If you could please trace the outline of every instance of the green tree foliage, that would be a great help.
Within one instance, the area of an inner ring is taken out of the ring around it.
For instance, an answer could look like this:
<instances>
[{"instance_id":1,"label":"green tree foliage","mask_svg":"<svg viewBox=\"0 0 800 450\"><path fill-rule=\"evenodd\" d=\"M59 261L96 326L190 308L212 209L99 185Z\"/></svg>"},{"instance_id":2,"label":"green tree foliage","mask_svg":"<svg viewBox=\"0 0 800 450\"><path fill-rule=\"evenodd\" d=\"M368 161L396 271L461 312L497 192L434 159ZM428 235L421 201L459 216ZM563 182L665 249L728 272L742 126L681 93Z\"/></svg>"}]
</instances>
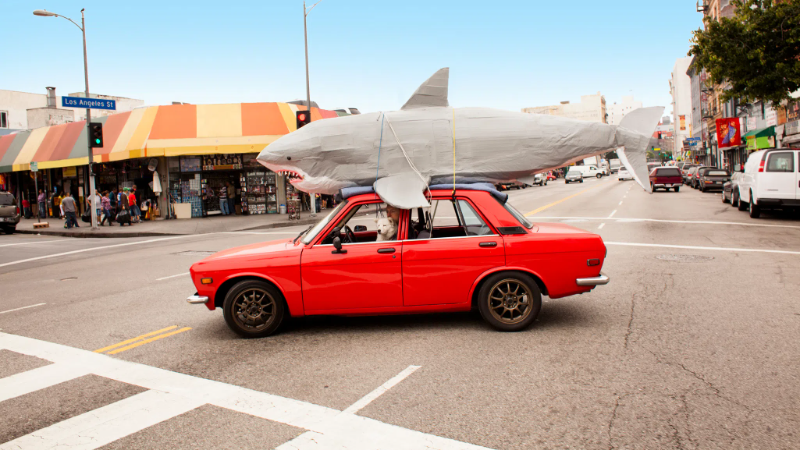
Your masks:
<instances>
[{"instance_id":1,"label":"green tree foliage","mask_svg":"<svg viewBox=\"0 0 800 450\"><path fill-rule=\"evenodd\" d=\"M767 101L777 104L790 97L790 93L800 89L800 0L732 0L731 4L736 8L734 17L708 22L706 29L695 30L689 55L695 57L695 64L697 68L706 70L712 83L724 86L722 101L737 99L744 102Z\"/></svg>"}]
</instances>

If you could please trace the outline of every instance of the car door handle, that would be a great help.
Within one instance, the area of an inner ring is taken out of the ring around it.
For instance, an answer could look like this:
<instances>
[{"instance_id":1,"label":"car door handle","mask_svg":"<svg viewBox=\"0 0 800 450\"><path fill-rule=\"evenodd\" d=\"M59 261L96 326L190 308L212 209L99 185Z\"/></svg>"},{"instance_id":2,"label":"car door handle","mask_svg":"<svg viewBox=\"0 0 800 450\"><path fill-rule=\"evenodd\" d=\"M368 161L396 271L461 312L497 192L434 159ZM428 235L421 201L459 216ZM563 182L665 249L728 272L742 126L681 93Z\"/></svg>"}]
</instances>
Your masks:
<instances>
[{"instance_id":1,"label":"car door handle","mask_svg":"<svg viewBox=\"0 0 800 450\"><path fill-rule=\"evenodd\" d=\"M396 249L394 248L382 248L377 250L378 253L387 253L385 254L391 253L395 253Z\"/></svg>"},{"instance_id":2,"label":"car door handle","mask_svg":"<svg viewBox=\"0 0 800 450\"><path fill-rule=\"evenodd\" d=\"M495 247L497 246L497 242L482 242L478 244L481 247Z\"/></svg>"}]
</instances>

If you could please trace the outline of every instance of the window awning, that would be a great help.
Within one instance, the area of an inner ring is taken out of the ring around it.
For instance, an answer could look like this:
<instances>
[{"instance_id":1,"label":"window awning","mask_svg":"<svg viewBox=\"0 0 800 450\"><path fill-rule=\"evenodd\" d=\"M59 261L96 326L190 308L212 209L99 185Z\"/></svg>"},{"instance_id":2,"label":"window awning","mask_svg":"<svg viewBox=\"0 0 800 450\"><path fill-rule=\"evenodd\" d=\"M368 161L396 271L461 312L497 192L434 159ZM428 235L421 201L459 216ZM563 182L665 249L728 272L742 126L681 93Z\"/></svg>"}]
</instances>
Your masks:
<instances>
[{"instance_id":1,"label":"window awning","mask_svg":"<svg viewBox=\"0 0 800 450\"><path fill-rule=\"evenodd\" d=\"M768 137L775 136L776 134L775 126L771 126L766 128L750 131L743 135L742 138L745 139L751 137L757 138L762 137Z\"/></svg>"},{"instance_id":2,"label":"window awning","mask_svg":"<svg viewBox=\"0 0 800 450\"><path fill-rule=\"evenodd\" d=\"M147 157L236 153L258 153L270 143L296 129L295 111L299 109L297 105L284 103L238 103L207 105L170 105L141 108L91 120L103 123L104 147L93 149L93 161L97 163ZM34 160L41 169L88 165L87 133L84 121L18 132L0 137L0 172L27 171ZM311 121L339 116L335 112L311 107Z\"/></svg>"}]
</instances>

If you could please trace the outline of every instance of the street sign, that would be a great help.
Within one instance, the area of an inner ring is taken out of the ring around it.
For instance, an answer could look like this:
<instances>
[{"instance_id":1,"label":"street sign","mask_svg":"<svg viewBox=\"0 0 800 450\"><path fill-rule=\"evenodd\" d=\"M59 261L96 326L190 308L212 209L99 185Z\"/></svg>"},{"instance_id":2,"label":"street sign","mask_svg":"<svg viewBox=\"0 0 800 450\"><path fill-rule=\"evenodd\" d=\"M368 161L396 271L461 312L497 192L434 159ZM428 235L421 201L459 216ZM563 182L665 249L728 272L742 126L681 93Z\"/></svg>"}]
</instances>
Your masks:
<instances>
[{"instance_id":1,"label":"street sign","mask_svg":"<svg viewBox=\"0 0 800 450\"><path fill-rule=\"evenodd\" d=\"M111 110L116 110L116 104L115 100L102 99L78 97L66 97L62 97L62 107L81 108Z\"/></svg>"},{"instance_id":2,"label":"street sign","mask_svg":"<svg viewBox=\"0 0 800 450\"><path fill-rule=\"evenodd\" d=\"M30 164L30 171L33 172L38 172L38 162L33 162L33 160Z\"/></svg>"}]
</instances>

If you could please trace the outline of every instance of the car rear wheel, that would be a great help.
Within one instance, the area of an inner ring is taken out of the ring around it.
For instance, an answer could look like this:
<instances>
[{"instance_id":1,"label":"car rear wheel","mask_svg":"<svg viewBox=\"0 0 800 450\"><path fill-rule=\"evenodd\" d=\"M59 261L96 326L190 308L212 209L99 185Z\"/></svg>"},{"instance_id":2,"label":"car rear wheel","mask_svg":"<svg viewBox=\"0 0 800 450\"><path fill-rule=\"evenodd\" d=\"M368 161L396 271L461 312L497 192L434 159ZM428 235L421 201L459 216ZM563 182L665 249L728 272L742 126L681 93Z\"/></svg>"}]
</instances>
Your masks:
<instances>
[{"instance_id":1,"label":"car rear wheel","mask_svg":"<svg viewBox=\"0 0 800 450\"><path fill-rule=\"evenodd\" d=\"M519 331L528 327L536 318L541 310L542 298L541 292L535 281L529 276L523 273L514 272L491 275L484 283L478 294L479 310L484 320L497 330L504 331Z\"/></svg>"},{"instance_id":2,"label":"car rear wheel","mask_svg":"<svg viewBox=\"0 0 800 450\"><path fill-rule=\"evenodd\" d=\"M242 337L251 338L265 337L274 333L281 324L286 313L284 298L279 290L265 282L254 280L248 280L237 283L227 294L223 305L223 310L225 321L231 329Z\"/></svg>"},{"instance_id":3,"label":"car rear wheel","mask_svg":"<svg viewBox=\"0 0 800 450\"><path fill-rule=\"evenodd\" d=\"M680 188L680 186L675 186L674 189L675 192L679 192Z\"/></svg>"},{"instance_id":4,"label":"car rear wheel","mask_svg":"<svg viewBox=\"0 0 800 450\"><path fill-rule=\"evenodd\" d=\"M733 190L731 192L731 205L734 207L738 207L739 203L739 201L737 191Z\"/></svg>"},{"instance_id":5,"label":"car rear wheel","mask_svg":"<svg viewBox=\"0 0 800 450\"><path fill-rule=\"evenodd\" d=\"M746 211L748 208L747 203L743 201L737 192L737 209L740 211Z\"/></svg>"},{"instance_id":6,"label":"car rear wheel","mask_svg":"<svg viewBox=\"0 0 800 450\"><path fill-rule=\"evenodd\" d=\"M750 218L759 218L760 216L760 209L756 203L755 198L754 200L753 196L751 191L750 195L749 210L748 208Z\"/></svg>"},{"instance_id":7,"label":"car rear wheel","mask_svg":"<svg viewBox=\"0 0 800 450\"><path fill-rule=\"evenodd\" d=\"M602 178L602 174L598 174L595 176L599 179Z\"/></svg>"}]
</instances>

